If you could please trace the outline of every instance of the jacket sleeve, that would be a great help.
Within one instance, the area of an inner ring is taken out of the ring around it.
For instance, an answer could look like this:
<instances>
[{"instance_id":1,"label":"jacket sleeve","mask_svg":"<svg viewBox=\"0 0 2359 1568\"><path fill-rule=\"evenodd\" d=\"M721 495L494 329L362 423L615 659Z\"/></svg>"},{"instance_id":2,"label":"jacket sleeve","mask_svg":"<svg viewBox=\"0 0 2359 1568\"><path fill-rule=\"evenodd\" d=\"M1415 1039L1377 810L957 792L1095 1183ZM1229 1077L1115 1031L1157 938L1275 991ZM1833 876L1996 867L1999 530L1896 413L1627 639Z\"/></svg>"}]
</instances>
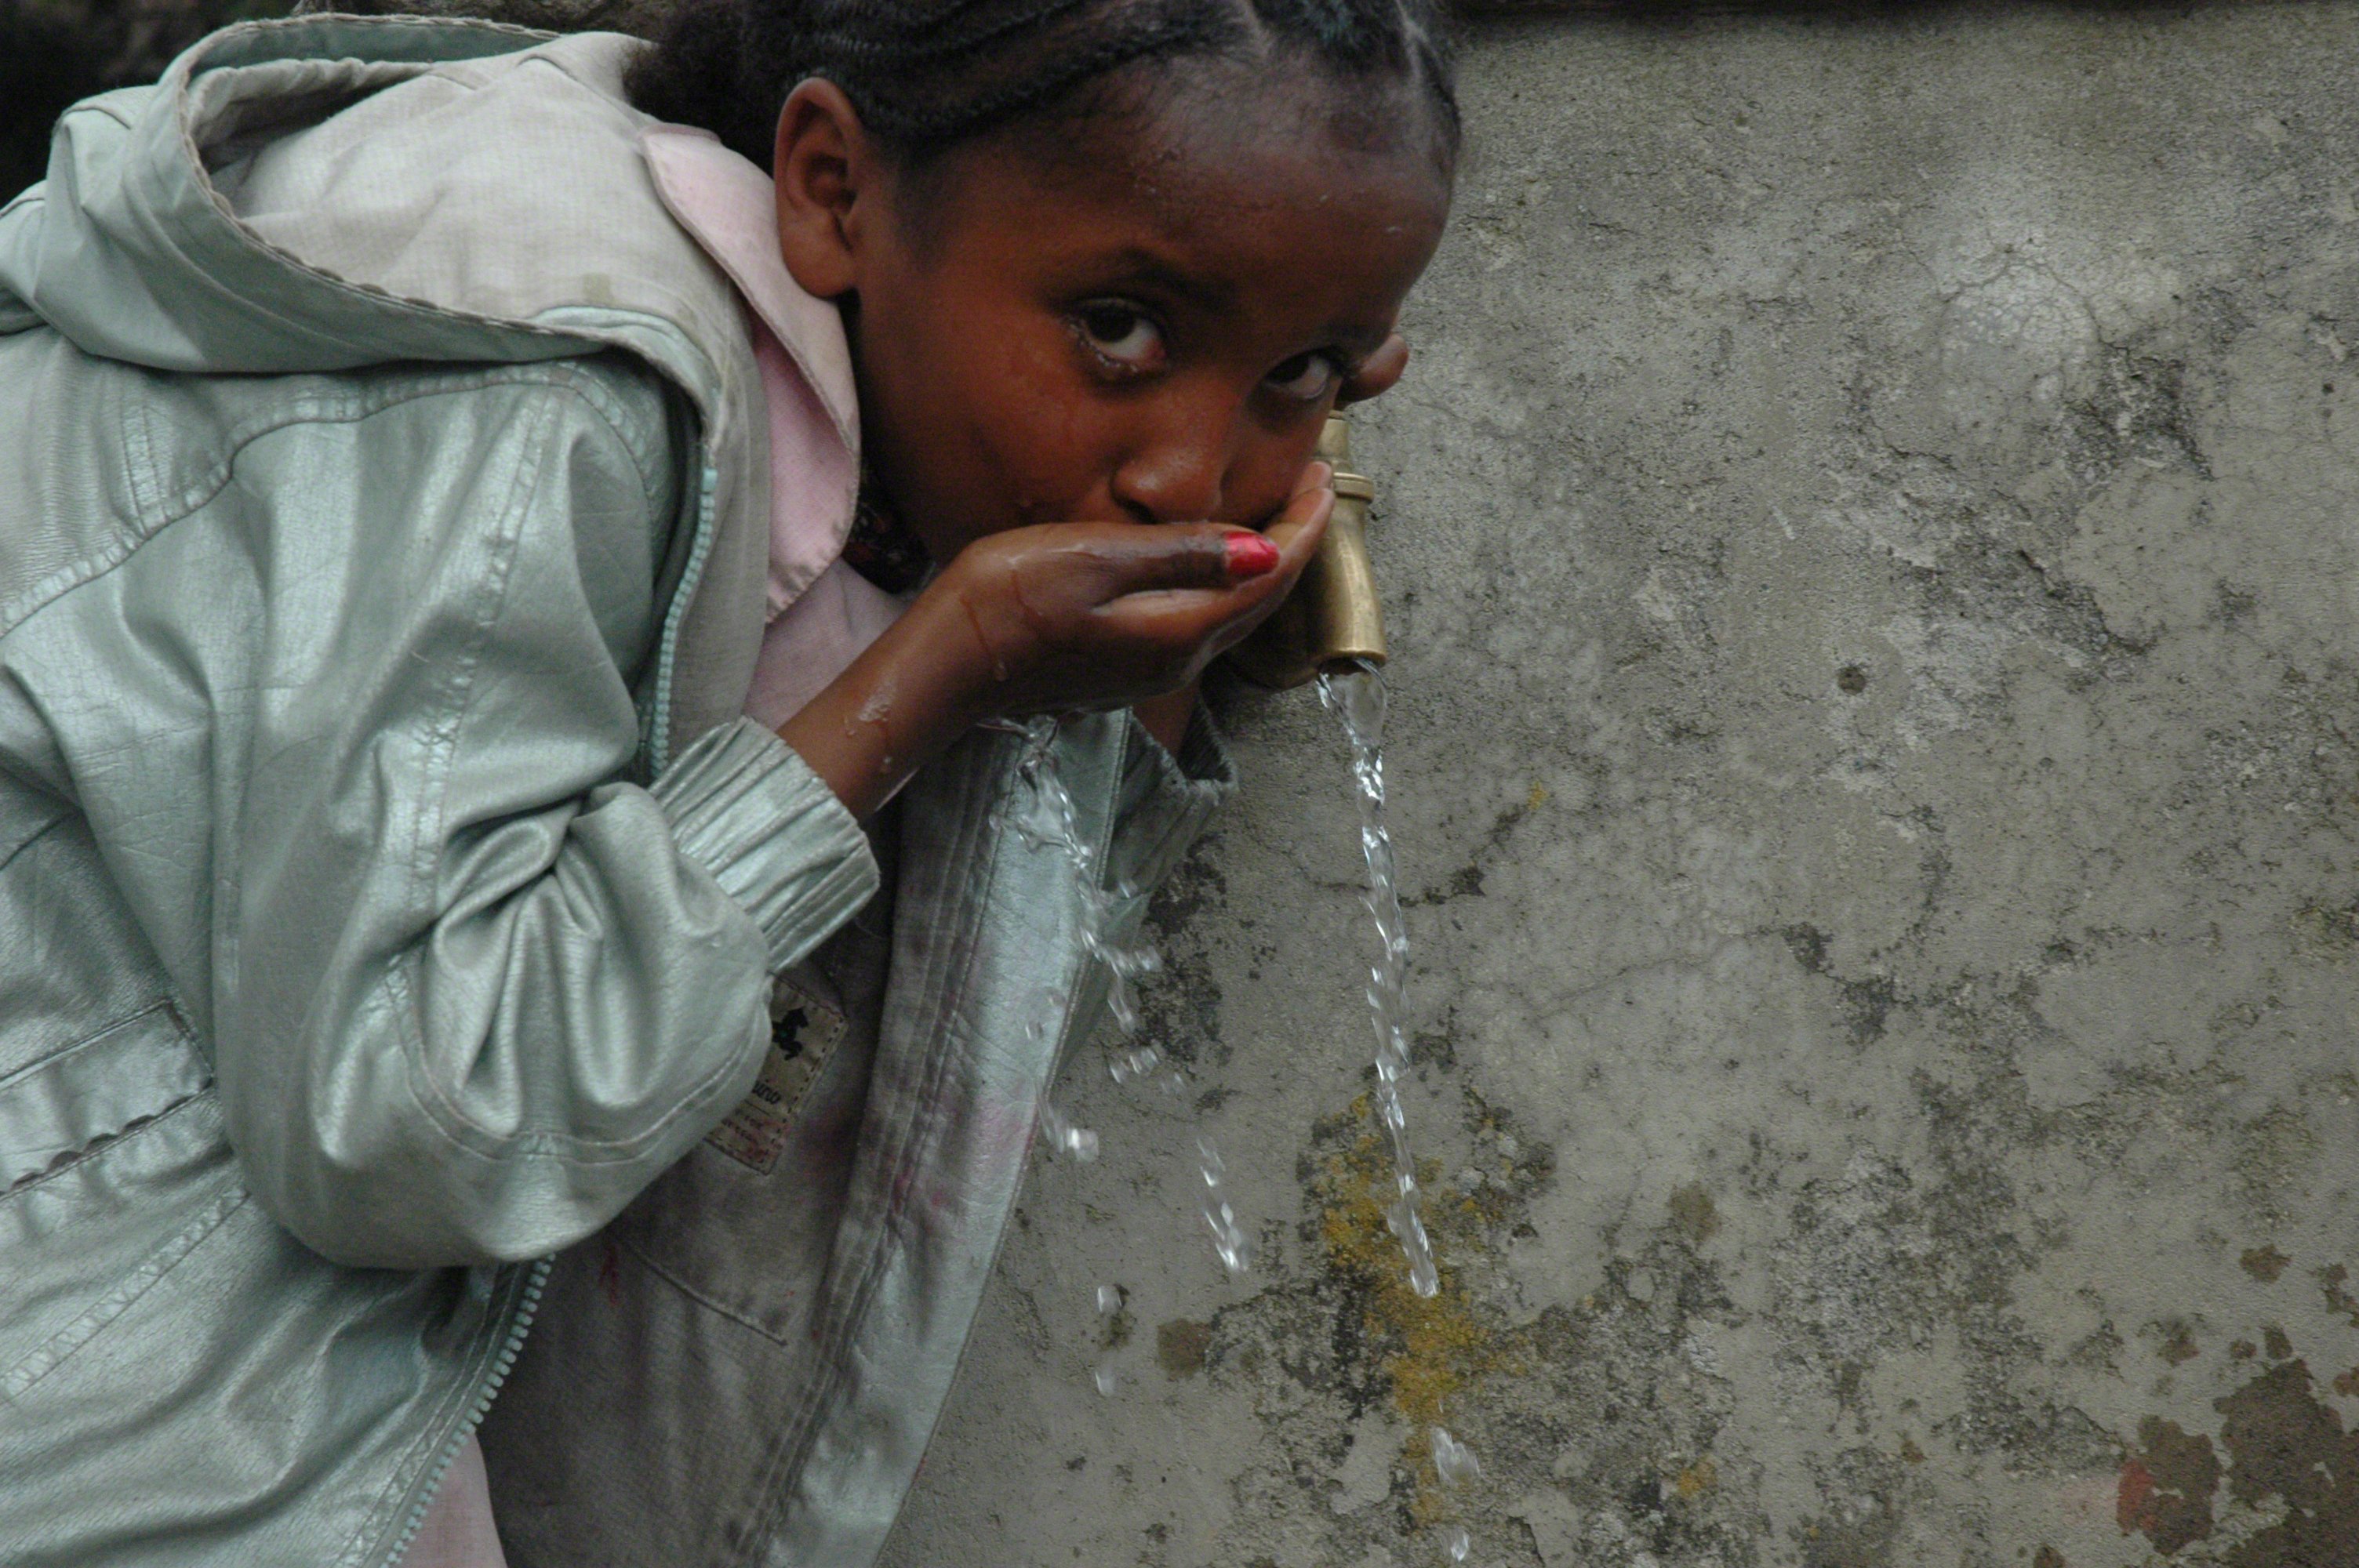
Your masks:
<instances>
[{"instance_id":1,"label":"jacket sleeve","mask_svg":"<svg viewBox=\"0 0 2359 1568\"><path fill-rule=\"evenodd\" d=\"M645 784L628 782L642 733L632 686L656 648L665 542L677 492L663 397L638 373L560 362L457 391L368 397L245 444L222 493L155 535L129 564L82 591L103 683L132 714L117 746L82 737L75 782L118 875L185 990L211 1047L230 1140L255 1197L308 1245L347 1264L411 1267L534 1257L591 1233L690 1146L749 1088L767 1031L768 976L812 948L874 892L877 873L864 834L822 784L770 731L743 720L705 735ZM207 774L201 846L172 842L156 757Z\"/></svg>"}]
</instances>

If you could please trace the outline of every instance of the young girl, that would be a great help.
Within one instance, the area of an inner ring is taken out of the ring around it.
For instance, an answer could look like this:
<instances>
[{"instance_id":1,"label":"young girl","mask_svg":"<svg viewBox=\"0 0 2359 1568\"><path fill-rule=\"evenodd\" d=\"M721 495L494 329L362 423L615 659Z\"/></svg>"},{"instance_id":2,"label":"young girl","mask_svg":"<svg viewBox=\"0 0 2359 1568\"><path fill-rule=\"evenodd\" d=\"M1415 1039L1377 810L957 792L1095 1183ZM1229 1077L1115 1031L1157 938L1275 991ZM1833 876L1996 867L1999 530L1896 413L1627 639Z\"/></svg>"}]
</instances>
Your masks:
<instances>
[{"instance_id":1,"label":"young girl","mask_svg":"<svg viewBox=\"0 0 2359 1568\"><path fill-rule=\"evenodd\" d=\"M1449 77L1421 0L754 0L688 15L663 48L462 22L323 16L231 28L191 49L158 86L90 100L61 121L49 176L0 217L0 1556L12 1565L497 1563L832 1565L871 1562L915 1470L963 1346L1056 1058L1102 1007L1070 859L1016 830L1019 742L993 720L1066 713L1053 759L1126 920L1228 787L1193 682L1290 589L1331 504L1311 446L1332 405L1384 391L1406 361L1393 319L1441 231L1456 139Z\"/></svg>"}]
</instances>

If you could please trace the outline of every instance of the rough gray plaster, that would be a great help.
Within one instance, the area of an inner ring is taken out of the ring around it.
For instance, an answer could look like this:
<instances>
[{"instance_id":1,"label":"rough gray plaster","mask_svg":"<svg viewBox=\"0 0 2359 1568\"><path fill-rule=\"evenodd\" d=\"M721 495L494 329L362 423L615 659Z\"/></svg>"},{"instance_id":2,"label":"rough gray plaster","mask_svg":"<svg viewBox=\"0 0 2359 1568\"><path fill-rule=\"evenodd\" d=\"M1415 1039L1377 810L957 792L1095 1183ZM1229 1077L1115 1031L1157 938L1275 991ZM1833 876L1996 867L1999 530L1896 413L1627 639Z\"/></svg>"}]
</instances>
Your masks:
<instances>
[{"instance_id":1,"label":"rough gray plaster","mask_svg":"<svg viewBox=\"0 0 2359 1568\"><path fill-rule=\"evenodd\" d=\"M1159 908L1169 958L1152 1027L1195 1076L1184 1102L1117 1087L1085 1050L1062 1092L1106 1147L1101 1163L1038 1170L958 1390L887 1559L892 1565L1366 1568L1440 1563L1440 1522L1462 1520L1484 1565L2321 1568L2359 1563L2359 1257L2354 1258L2359 786L2359 9L2288 5L2125 15L2064 11L1632 27L1558 19L1479 32L1463 65L1472 146L1453 232L1407 319L1419 352L1410 382L1361 422L1396 638L1393 781L1414 938L1419 1063L1412 1106L1449 1284L1422 1317L1375 1270L1350 1169L1368 1049L1354 979L1364 954L1340 738L1307 697L1246 703L1232 720L1249 792ZM1261 1262L1226 1281L1193 1213L1192 1137L1216 1137ZM1484 1460L1473 1489L1437 1492L1415 1416L1437 1409ZM1122 1383L1101 1399L1089 1376L1109 1339ZM1104 1281L1128 1292L1111 1326L1091 1302Z\"/></svg>"}]
</instances>

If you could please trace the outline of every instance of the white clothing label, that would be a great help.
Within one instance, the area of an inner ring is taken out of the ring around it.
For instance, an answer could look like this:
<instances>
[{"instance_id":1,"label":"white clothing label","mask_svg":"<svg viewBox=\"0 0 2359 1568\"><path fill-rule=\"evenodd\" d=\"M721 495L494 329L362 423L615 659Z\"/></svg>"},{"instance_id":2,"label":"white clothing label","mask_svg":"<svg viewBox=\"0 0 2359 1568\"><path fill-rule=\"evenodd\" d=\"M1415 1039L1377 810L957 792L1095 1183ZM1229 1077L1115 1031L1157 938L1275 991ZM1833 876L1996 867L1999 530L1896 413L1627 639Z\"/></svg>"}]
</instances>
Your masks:
<instances>
[{"instance_id":1,"label":"white clothing label","mask_svg":"<svg viewBox=\"0 0 2359 1568\"><path fill-rule=\"evenodd\" d=\"M771 1003L772 1036L758 1077L746 1098L707 1137L706 1141L723 1153L763 1175L773 1172L786 1145L795 1116L812 1084L847 1032L847 1022L841 1011L820 1000L810 989L782 975L775 981Z\"/></svg>"}]
</instances>

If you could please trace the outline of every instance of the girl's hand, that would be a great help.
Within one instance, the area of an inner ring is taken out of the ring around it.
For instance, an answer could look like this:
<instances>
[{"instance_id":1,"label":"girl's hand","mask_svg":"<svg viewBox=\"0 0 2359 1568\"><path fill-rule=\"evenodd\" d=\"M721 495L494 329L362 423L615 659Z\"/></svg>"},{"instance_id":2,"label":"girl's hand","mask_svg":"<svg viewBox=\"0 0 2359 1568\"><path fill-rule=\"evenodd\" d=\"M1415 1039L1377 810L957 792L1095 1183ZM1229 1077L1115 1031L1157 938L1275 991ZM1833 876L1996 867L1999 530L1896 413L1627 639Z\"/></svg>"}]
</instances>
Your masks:
<instances>
[{"instance_id":1,"label":"girl's hand","mask_svg":"<svg viewBox=\"0 0 2359 1568\"><path fill-rule=\"evenodd\" d=\"M948 650L966 672L966 704L975 719L1114 708L1189 686L1213 658L1247 634L1290 591L1321 537L1333 501L1327 465L1317 463L1266 534L1213 524L1064 524L1012 530L976 541L951 563L910 612L935 617Z\"/></svg>"},{"instance_id":2,"label":"girl's hand","mask_svg":"<svg viewBox=\"0 0 2359 1568\"><path fill-rule=\"evenodd\" d=\"M1218 654L1247 634L1290 590L1322 535L1332 505L1332 470L1313 462L1292 499L1265 533L1215 524L1061 524L1012 530L976 541L944 568L903 617L779 732L856 816L865 818L908 778L976 723L991 718L1116 708L1186 686Z\"/></svg>"}]
</instances>

